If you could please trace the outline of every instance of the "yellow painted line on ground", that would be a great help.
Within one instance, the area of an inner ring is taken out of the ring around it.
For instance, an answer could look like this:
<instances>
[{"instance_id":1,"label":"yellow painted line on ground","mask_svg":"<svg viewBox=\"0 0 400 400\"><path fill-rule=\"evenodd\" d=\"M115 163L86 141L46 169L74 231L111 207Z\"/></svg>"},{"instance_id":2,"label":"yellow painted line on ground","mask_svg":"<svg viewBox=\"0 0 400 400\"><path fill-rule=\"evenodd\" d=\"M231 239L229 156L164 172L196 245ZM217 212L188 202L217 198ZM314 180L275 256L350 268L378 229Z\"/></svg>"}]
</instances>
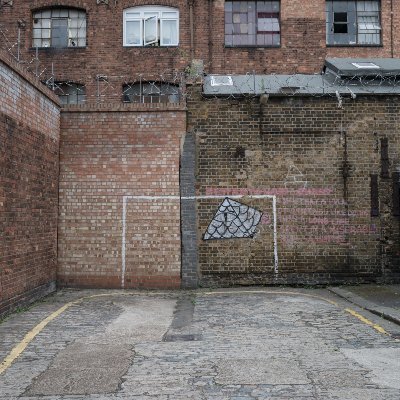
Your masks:
<instances>
[{"instance_id":1,"label":"yellow painted line on ground","mask_svg":"<svg viewBox=\"0 0 400 400\"><path fill-rule=\"evenodd\" d=\"M100 294L83 297L73 301L67 303L51 314L37 325L25 335L25 337L17 344L0 364L0 375L8 369L15 360L15 359L19 357L25 349L36 336L53 320L70 307L81 302L86 299L98 297L108 296L115 295L125 295L129 293L103 293L105 294Z\"/></svg>"},{"instance_id":2,"label":"yellow painted line on ground","mask_svg":"<svg viewBox=\"0 0 400 400\"><path fill-rule=\"evenodd\" d=\"M11 351L1 363L0 366L0 375L8 369L11 365L22 353L30 343L49 323L70 307L79 303L86 299L117 295L126 295L130 296L139 295L142 293L128 292L113 292L86 296L67 303L51 314L37 325L30 331L25 336ZM329 303L334 306L339 307L338 303L336 302L321 296L308 294L299 292L285 291L246 290L241 290L237 291L224 291L198 292L193 292L199 295L207 295L242 294L261 294L296 295L319 299ZM345 311L356 317L361 321L371 326L379 332L388 335L388 333L381 327L373 323L358 313L350 309L345 309ZM165 292L149 292L148 294L156 295L157 294L165 294Z\"/></svg>"},{"instance_id":3,"label":"yellow painted line on ground","mask_svg":"<svg viewBox=\"0 0 400 400\"><path fill-rule=\"evenodd\" d=\"M36 336L53 320L70 307L79 303L86 299L109 296L118 295L126 295L130 296L140 294L140 293L131 292L133 293L122 292L112 292L110 293L105 293L87 296L78 299L67 303L51 314L37 325L33 329L27 333L23 339L17 344L0 364L0 375L8 369L11 365L22 353L25 349ZM152 294L164 294L166 293L160 292L149 292Z\"/></svg>"},{"instance_id":4,"label":"yellow painted line on ground","mask_svg":"<svg viewBox=\"0 0 400 400\"><path fill-rule=\"evenodd\" d=\"M346 308L345 311L349 313L364 323L372 327L379 332L386 335L389 335L382 327L376 324L364 317L360 314L353 310L352 309Z\"/></svg>"},{"instance_id":5,"label":"yellow painted line on ground","mask_svg":"<svg viewBox=\"0 0 400 400\"><path fill-rule=\"evenodd\" d=\"M274 294L297 295L319 299L327 302L335 306L339 307L338 303L319 295L312 295L304 293L299 292L285 291L262 291L258 290L253 291L249 290L247 291L220 291L205 293L206 295L219 294L226 294L243 293L247 294L248 293L257 293ZM362 322L370 326L380 333L386 335L391 336L387 331L379 325L375 324L352 309L347 308L343 310L349 313L358 319Z\"/></svg>"},{"instance_id":6,"label":"yellow painted line on ground","mask_svg":"<svg viewBox=\"0 0 400 400\"><path fill-rule=\"evenodd\" d=\"M0 365L0 375L13 363L15 359L19 357L20 355L34 338L42 331L47 324L53 320L67 309L74 304L78 303L81 299L67 303L42 321L26 334L22 341L17 344L3 361Z\"/></svg>"}]
</instances>

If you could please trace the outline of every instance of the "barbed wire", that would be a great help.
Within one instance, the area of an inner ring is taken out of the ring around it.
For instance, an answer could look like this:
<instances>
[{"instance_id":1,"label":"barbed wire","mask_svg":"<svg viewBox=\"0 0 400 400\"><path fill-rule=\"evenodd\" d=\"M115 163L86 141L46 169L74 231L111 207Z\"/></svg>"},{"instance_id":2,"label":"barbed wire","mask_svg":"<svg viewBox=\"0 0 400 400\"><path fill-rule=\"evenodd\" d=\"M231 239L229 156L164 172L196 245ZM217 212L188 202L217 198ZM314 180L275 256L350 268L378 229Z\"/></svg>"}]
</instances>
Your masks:
<instances>
[{"instance_id":1,"label":"barbed wire","mask_svg":"<svg viewBox=\"0 0 400 400\"><path fill-rule=\"evenodd\" d=\"M62 104L76 104L113 101L143 103L178 103L190 100L197 96L192 90L187 90L188 85L205 85L207 78L203 70L207 70L208 65L195 68L188 66L183 70L165 70L158 73L139 73L127 75L114 75L99 73L95 74L79 75L79 79L62 79L58 77L64 76L63 71L55 71L54 64L48 65L40 60L38 47L33 56L28 52L21 51L20 28L18 28L17 38L10 39L11 36L6 28L0 24L0 48L5 51L16 61L24 67L60 97ZM308 75L300 74L284 75L276 74L260 75L253 72L240 75L240 80L233 78L228 90L215 89L215 93L200 91L203 99L211 100L216 98L223 100L254 99L264 94L291 97L299 96L320 97L330 97L336 99L338 108L342 108L344 98L354 99L360 94L400 94L400 76L396 75L377 74L366 76L348 76L344 78L331 73L328 77L321 74Z\"/></svg>"},{"instance_id":2,"label":"barbed wire","mask_svg":"<svg viewBox=\"0 0 400 400\"><path fill-rule=\"evenodd\" d=\"M40 79L43 75L47 72L48 68L42 65L39 59L38 49L36 47L35 55L31 57L26 57L29 55L25 52L21 51L21 45L20 34L22 28L18 27L17 36L14 40L10 38L8 30L0 23L0 48L4 51L9 54L9 56L26 69L30 73L32 73L35 77Z\"/></svg>"}]
</instances>

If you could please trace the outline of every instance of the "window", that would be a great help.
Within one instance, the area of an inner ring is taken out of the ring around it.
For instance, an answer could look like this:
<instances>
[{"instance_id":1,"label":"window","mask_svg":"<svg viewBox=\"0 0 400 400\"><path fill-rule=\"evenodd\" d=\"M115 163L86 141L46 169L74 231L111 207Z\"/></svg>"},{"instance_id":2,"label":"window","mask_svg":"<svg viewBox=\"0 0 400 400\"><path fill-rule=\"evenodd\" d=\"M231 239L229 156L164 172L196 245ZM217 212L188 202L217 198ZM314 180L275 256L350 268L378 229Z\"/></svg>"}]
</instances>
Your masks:
<instances>
[{"instance_id":1,"label":"window","mask_svg":"<svg viewBox=\"0 0 400 400\"><path fill-rule=\"evenodd\" d=\"M72 9L47 9L45 10L37 11L33 13L33 47L52 47L56 48L73 47L86 47L86 12Z\"/></svg>"},{"instance_id":2,"label":"window","mask_svg":"<svg viewBox=\"0 0 400 400\"><path fill-rule=\"evenodd\" d=\"M214 75L212 76L211 77L211 86L233 86L233 81L231 76L220 76Z\"/></svg>"},{"instance_id":3,"label":"window","mask_svg":"<svg viewBox=\"0 0 400 400\"><path fill-rule=\"evenodd\" d=\"M178 86L171 84L167 83L151 82L144 82L140 83L136 83L124 85L123 90L123 102L144 103L179 103L180 99L180 91Z\"/></svg>"},{"instance_id":4,"label":"window","mask_svg":"<svg viewBox=\"0 0 400 400\"><path fill-rule=\"evenodd\" d=\"M380 5L380 0L370 0L366 1L362 0L328 0L326 3L326 32L327 38L326 40L328 45L381 45L381 40Z\"/></svg>"},{"instance_id":5,"label":"window","mask_svg":"<svg viewBox=\"0 0 400 400\"><path fill-rule=\"evenodd\" d=\"M143 7L136 7L128 9L124 11L124 19L123 46L177 46L179 42L179 12L176 8L157 6L147 6Z\"/></svg>"},{"instance_id":6,"label":"window","mask_svg":"<svg viewBox=\"0 0 400 400\"><path fill-rule=\"evenodd\" d=\"M279 17L280 11L280 1L225 1L225 46L254 46L263 47L280 45L280 21Z\"/></svg>"},{"instance_id":7,"label":"window","mask_svg":"<svg viewBox=\"0 0 400 400\"><path fill-rule=\"evenodd\" d=\"M70 82L56 82L52 83L48 83L48 85L54 92L59 98L62 105L73 104L81 104L85 102L86 98L86 92L85 87L81 84Z\"/></svg>"}]
</instances>

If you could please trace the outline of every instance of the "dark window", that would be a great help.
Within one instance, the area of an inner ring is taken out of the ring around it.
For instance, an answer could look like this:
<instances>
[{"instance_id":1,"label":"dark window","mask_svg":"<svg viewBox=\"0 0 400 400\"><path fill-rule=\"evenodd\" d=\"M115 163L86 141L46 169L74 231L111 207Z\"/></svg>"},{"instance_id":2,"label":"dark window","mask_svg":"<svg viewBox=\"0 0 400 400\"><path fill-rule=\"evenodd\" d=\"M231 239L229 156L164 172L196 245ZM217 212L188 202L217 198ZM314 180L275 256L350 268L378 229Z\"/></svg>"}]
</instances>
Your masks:
<instances>
[{"instance_id":1,"label":"dark window","mask_svg":"<svg viewBox=\"0 0 400 400\"><path fill-rule=\"evenodd\" d=\"M333 29L334 27L334 33L348 33L348 28L347 13L341 13L334 13L334 24Z\"/></svg>"},{"instance_id":2,"label":"dark window","mask_svg":"<svg viewBox=\"0 0 400 400\"><path fill-rule=\"evenodd\" d=\"M54 92L60 99L61 104L65 105L70 104L80 104L86 102L86 90L84 85L76 83L70 82L54 82L46 83Z\"/></svg>"},{"instance_id":3,"label":"dark window","mask_svg":"<svg viewBox=\"0 0 400 400\"><path fill-rule=\"evenodd\" d=\"M57 48L70 47L86 47L86 12L72 9L47 9L45 10L37 11L33 13L33 38L32 43L33 47L53 47Z\"/></svg>"},{"instance_id":4,"label":"dark window","mask_svg":"<svg viewBox=\"0 0 400 400\"><path fill-rule=\"evenodd\" d=\"M179 103L180 99L180 91L178 86L171 84L167 83L151 82L144 82L138 83L127 84L123 86L123 102L140 103Z\"/></svg>"},{"instance_id":5,"label":"dark window","mask_svg":"<svg viewBox=\"0 0 400 400\"><path fill-rule=\"evenodd\" d=\"M380 3L380 0L326 0L326 42L330 45L381 45L381 40Z\"/></svg>"},{"instance_id":6,"label":"dark window","mask_svg":"<svg viewBox=\"0 0 400 400\"><path fill-rule=\"evenodd\" d=\"M280 45L280 1L225 1L225 46L257 46L264 47Z\"/></svg>"}]
</instances>

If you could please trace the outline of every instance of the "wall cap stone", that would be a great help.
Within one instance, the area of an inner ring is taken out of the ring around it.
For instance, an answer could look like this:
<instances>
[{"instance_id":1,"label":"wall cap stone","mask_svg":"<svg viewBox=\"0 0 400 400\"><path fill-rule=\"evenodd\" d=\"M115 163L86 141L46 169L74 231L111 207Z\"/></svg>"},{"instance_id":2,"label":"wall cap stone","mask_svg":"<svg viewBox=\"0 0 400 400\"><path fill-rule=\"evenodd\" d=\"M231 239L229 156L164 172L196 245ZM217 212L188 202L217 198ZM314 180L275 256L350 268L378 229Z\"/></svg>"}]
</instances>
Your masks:
<instances>
[{"instance_id":1,"label":"wall cap stone","mask_svg":"<svg viewBox=\"0 0 400 400\"><path fill-rule=\"evenodd\" d=\"M0 49L0 61L16 73L31 85L59 107L61 106L59 98L49 89L45 85L41 83L41 81L25 68L14 59L4 50Z\"/></svg>"},{"instance_id":2,"label":"wall cap stone","mask_svg":"<svg viewBox=\"0 0 400 400\"><path fill-rule=\"evenodd\" d=\"M92 103L73 105L66 105L62 106L61 110L63 113L90 112L159 112L174 112L178 111L182 112L186 112L186 105L184 102L178 103L127 103L111 102L109 103Z\"/></svg>"}]
</instances>

